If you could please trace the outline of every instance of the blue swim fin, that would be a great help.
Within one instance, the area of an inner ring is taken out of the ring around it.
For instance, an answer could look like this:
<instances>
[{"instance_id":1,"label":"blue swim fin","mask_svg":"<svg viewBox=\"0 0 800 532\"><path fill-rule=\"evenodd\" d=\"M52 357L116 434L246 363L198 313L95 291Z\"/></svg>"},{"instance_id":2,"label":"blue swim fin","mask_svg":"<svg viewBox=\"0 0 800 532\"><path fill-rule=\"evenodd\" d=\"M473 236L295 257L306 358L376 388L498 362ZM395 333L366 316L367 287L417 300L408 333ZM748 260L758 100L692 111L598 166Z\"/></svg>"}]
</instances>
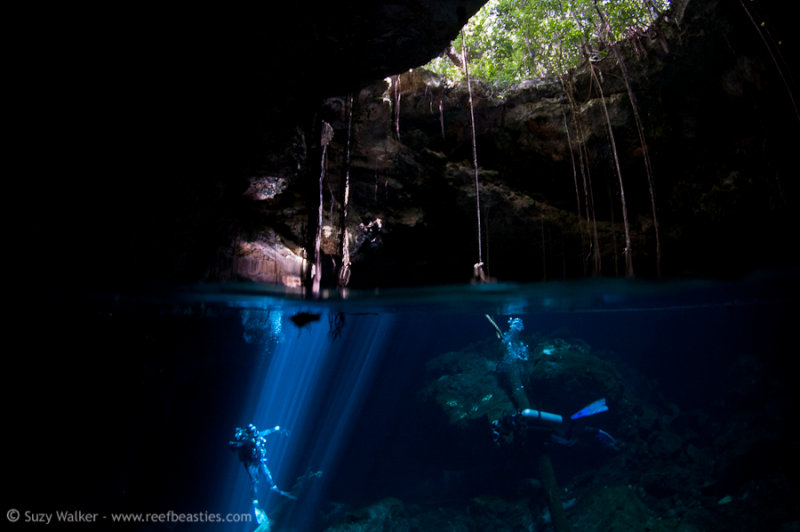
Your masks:
<instances>
[{"instance_id":1,"label":"blue swim fin","mask_svg":"<svg viewBox=\"0 0 800 532\"><path fill-rule=\"evenodd\" d=\"M596 401L595 401L572 415L570 419L574 420L585 417L608 411L608 407L606 404L606 398L602 398Z\"/></svg>"},{"instance_id":2,"label":"blue swim fin","mask_svg":"<svg viewBox=\"0 0 800 532\"><path fill-rule=\"evenodd\" d=\"M599 441L605 446L616 451L622 450L623 444L617 440L607 432L600 429L596 429L595 438Z\"/></svg>"},{"instance_id":3,"label":"blue swim fin","mask_svg":"<svg viewBox=\"0 0 800 532\"><path fill-rule=\"evenodd\" d=\"M256 520L259 525L266 525L268 531L269 525L269 519L264 511L260 508L256 506L254 509L255 517L256 515Z\"/></svg>"}]
</instances>

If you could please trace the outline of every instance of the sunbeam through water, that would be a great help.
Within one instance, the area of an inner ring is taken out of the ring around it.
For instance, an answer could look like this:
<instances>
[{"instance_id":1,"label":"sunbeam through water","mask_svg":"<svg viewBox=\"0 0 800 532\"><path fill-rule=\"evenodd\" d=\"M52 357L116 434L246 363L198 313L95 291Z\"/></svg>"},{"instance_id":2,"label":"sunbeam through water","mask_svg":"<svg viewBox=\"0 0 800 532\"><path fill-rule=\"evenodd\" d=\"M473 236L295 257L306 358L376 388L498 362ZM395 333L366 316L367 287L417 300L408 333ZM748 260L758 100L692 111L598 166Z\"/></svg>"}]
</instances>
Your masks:
<instances>
[{"instance_id":1,"label":"sunbeam through water","mask_svg":"<svg viewBox=\"0 0 800 532\"><path fill-rule=\"evenodd\" d=\"M262 484L258 500L270 519L279 517L284 526L305 530L312 525L321 494L330 476L337 474L337 461L349 437L365 396L372 383L371 377L392 331L393 314L374 314L350 316L346 327L337 330L335 323L337 316L328 308L318 308L313 320L298 325L290 319L302 312L299 308L278 307L250 311L245 319L253 319L253 313L267 313L271 318L260 321L271 329L262 335L270 340L265 345L264 362L253 376L249 403L239 417L239 427L252 422L260 429L276 426L282 427L281 433L268 436L268 465L277 486L298 496L298 501L291 503ZM247 512L250 506L250 480L241 464L232 465L226 492L231 494L229 508L232 513ZM251 524L231 525L225 530L236 531L253 529Z\"/></svg>"}]
</instances>

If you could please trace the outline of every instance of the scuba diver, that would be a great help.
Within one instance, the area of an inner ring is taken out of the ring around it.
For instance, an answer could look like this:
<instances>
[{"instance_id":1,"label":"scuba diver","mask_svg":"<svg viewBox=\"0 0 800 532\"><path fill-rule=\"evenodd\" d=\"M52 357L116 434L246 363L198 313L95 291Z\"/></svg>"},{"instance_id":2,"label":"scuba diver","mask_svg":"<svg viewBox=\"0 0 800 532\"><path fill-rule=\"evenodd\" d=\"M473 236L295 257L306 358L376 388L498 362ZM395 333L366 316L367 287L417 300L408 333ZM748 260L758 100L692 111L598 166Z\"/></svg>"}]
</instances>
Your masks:
<instances>
[{"instance_id":1,"label":"scuba diver","mask_svg":"<svg viewBox=\"0 0 800 532\"><path fill-rule=\"evenodd\" d=\"M566 421L561 415L527 408L517 412L509 417L492 422L492 431L495 444L499 445L503 442L515 441L514 435L524 438L524 434L530 431L542 431L550 433L550 440L558 444L571 447L577 444L584 436L588 436L600 443L606 448L613 451L619 451L623 448L624 444L605 431L596 427L588 426L581 427L576 433L575 426L577 420L608 411L605 397L593 402L570 416Z\"/></svg>"},{"instance_id":2,"label":"scuba diver","mask_svg":"<svg viewBox=\"0 0 800 532\"><path fill-rule=\"evenodd\" d=\"M495 443L512 440L514 434L521 436L530 430L550 432L551 440L562 445L573 446L584 436L589 435L609 449L617 451L624 445L607 432L599 428L586 426L575 434L575 421L608 411L605 398L598 399L571 415L567 423L561 415L531 408L523 380L523 374L526 380L530 378L530 374L543 357L551 356L554 350L552 346L545 348L537 359L530 360L528 345L523 341L522 334L524 327L522 319L517 317L509 317L508 322L508 330L504 332L490 314L484 315L495 330L497 337L504 346L504 355L497 368L501 384L505 387L512 402L516 408L516 413L505 419L500 419L492 421L492 432ZM523 369L521 365L527 363L532 366Z\"/></svg>"},{"instance_id":3,"label":"scuba diver","mask_svg":"<svg viewBox=\"0 0 800 532\"><path fill-rule=\"evenodd\" d=\"M287 432L278 426L260 432L252 423L245 428L236 428L233 442L229 441L229 447L236 452L240 460L244 466L250 478L251 484L251 497L257 522L261 525L268 524L269 520L265 512L259 507L258 496L258 491L261 475L265 478L269 484L272 491L292 500L297 500L295 496L277 487L266 464L267 460L267 447L266 436L273 433Z\"/></svg>"}]
</instances>

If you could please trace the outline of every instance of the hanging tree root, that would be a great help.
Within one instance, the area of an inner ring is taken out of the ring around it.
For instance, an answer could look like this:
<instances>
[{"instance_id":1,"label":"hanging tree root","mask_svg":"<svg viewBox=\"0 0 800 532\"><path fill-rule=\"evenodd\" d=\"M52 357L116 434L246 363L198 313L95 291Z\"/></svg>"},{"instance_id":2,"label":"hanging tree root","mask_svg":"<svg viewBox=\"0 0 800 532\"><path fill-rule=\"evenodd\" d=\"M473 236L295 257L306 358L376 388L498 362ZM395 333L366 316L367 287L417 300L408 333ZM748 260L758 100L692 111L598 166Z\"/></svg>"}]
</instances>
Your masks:
<instances>
[{"instance_id":1,"label":"hanging tree root","mask_svg":"<svg viewBox=\"0 0 800 532\"><path fill-rule=\"evenodd\" d=\"M548 503L553 527L555 532L569 532L571 529L567 521L561 500L559 488L557 484L555 475L549 455L543 451L538 460L540 479L543 485Z\"/></svg>"}]
</instances>

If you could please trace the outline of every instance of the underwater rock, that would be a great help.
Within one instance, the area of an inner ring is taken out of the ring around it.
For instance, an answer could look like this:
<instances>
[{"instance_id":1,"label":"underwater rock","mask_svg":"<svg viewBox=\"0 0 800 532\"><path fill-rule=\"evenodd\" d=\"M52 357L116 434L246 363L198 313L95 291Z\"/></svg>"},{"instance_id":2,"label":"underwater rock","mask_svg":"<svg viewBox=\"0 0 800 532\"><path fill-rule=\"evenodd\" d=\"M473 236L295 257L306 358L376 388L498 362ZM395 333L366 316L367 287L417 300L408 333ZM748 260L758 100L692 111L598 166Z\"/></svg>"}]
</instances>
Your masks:
<instances>
[{"instance_id":1,"label":"underwater rock","mask_svg":"<svg viewBox=\"0 0 800 532\"><path fill-rule=\"evenodd\" d=\"M467 508L438 505L435 509L416 505L406 505L398 499L392 497L386 498L364 507L337 516L338 523L326 528L326 532L406 532L411 530L469 532L476 530L514 531L521 530L537 530L537 520L531 510L531 501L526 497L511 499L493 495L484 495L470 499Z\"/></svg>"},{"instance_id":2,"label":"underwater rock","mask_svg":"<svg viewBox=\"0 0 800 532\"><path fill-rule=\"evenodd\" d=\"M472 518L473 526L478 530L491 530L495 531L510 530L535 530L535 520L530 509L530 500L526 498L512 500L494 496L480 496L470 500L468 512Z\"/></svg>"},{"instance_id":3,"label":"underwater rock","mask_svg":"<svg viewBox=\"0 0 800 532\"><path fill-rule=\"evenodd\" d=\"M496 342L492 341L469 347L462 351L446 353L435 358L426 365L427 372L435 379L420 393L424 401L432 401L438 411L442 412L450 424L459 425L478 420L485 423L502 418L514 412L515 408L507 391L501 385L496 374L498 359L487 356L486 352L498 353Z\"/></svg>"},{"instance_id":4,"label":"underwater rock","mask_svg":"<svg viewBox=\"0 0 800 532\"><path fill-rule=\"evenodd\" d=\"M697 434L685 424L692 416L683 417L675 406L641 398L636 390L647 390L652 384L627 368L614 366L612 353L604 353L602 358L586 342L559 334L531 333L518 338L528 345L529 360L515 362L512 369L518 372L531 407L562 417L562 423L548 424L514 416L518 411L508 385L498 367L502 364L505 348L495 337L468 345L460 351L448 352L431 359L427 365L427 384L419 394L426 407L426 425L434 428L447 443L449 454L487 461L500 485L491 485L509 497L534 495L527 479L536 475L535 459L545 448L551 456L560 480L578 502L605 486L636 484L638 492L609 492L601 496L631 498L630 515L601 517L611 530L621 530L634 523L653 525L656 516L670 516L671 508L657 501L696 501L704 484L716 495L723 487L709 484L715 463L728 462L728 453L721 450L718 456L712 456ZM602 396L609 411L570 422L569 417ZM640 500L645 494L656 501L652 508L645 508ZM489 483L472 482L470 489L488 489ZM589 511L596 513L610 501L605 501ZM734 482L725 487L730 491L741 485ZM600 526L588 530L605 530Z\"/></svg>"},{"instance_id":5,"label":"underwater rock","mask_svg":"<svg viewBox=\"0 0 800 532\"><path fill-rule=\"evenodd\" d=\"M684 444L683 438L670 430L666 429L659 432L657 437L655 437L650 447L652 453L657 456L659 455L670 456L675 454L680 451Z\"/></svg>"},{"instance_id":6,"label":"underwater rock","mask_svg":"<svg viewBox=\"0 0 800 532\"><path fill-rule=\"evenodd\" d=\"M621 374L610 363L595 356L585 343L556 337L534 337L528 341L530 346L529 361L518 360L510 370L518 375L528 401L535 408L568 416L598 398L605 397L616 413L615 420L628 418L636 403L623 383ZM422 393L423 398L432 402L451 424L458 425L478 421L488 424L508 416L520 410L512 396L502 371L504 346L496 340L489 340L465 347L462 351L446 353L432 359L426 366L430 381Z\"/></svg>"},{"instance_id":7,"label":"underwater rock","mask_svg":"<svg viewBox=\"0 0 800 532\"><path fill-rule=\"evenodd\" d=\"M614 485L602 487L589 493L581 500L569 514L570 523L574 530L604 532L626 532L634 530L647 530L655 532L697 532L697 529L687 523L658 517L646 506L637 490L629 486Z\"/></svg>"},{"instance_id":8,"label":"underwater rock","mask_svg":"<svg viewBox=\"0 0 800 532\"><path fill-rule=\"evenodd\" d=\"M398 499L390 497L380 500L368 506L355 511L349 512L341 518L340 522L327 528L325 532L409 532L412 528L404 503Z\"/></svg>"},{"instance_id":9,"label":"underwater rock","mask_svg":"<svg viewBox=\"0 0 800 532\"><path fill-rule=\"evenodd\" d=\"M435 509L431 510L420 509L416 516L416 520L418 524L417 530L423 530L457 532L471 532L475 529L470 515L461 508L453 508L444 506L440 506Z\"/></svg>"}]
</instances>

